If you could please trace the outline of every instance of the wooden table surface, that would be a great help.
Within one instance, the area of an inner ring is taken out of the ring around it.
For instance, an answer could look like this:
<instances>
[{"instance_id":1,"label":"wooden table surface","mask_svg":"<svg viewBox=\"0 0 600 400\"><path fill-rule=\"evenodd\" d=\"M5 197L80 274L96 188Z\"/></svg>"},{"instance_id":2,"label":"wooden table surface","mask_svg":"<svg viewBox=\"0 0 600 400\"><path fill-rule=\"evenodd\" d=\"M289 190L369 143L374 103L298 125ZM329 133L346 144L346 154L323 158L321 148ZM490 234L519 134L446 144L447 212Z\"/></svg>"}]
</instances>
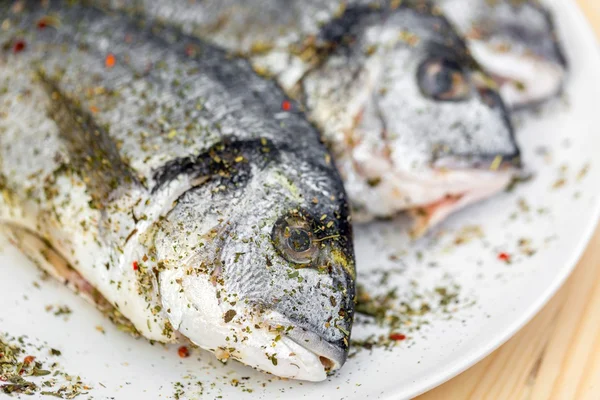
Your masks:
<instances>
[{"instance_id":1,"label":"wooden table surface","mask_svg":"<svg viewBox=\"0 0 600 400\"><path fill-rule=\"evenodd\" d=\"M478 400L489 399L532 400L600 400L600 227L595 234L572 276L536 317L509 341L482 361L450 381L417 398L417 400L428 400L449 399L456 400L469 399ZM584 11L600 39L600 0L576 0Z\"/></svg>"}]
</instances>

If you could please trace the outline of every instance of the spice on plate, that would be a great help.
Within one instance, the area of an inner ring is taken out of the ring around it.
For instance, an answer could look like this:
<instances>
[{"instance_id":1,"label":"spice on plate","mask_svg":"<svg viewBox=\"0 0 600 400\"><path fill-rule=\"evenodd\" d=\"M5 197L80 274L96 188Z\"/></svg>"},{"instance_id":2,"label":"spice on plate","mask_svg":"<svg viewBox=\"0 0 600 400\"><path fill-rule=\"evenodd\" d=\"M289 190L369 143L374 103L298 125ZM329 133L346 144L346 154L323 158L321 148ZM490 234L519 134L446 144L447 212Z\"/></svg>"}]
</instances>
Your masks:
<instances>
[{"instance_id":1,"label":"spice on plate","mask_svg":"<svg viewBox=\"0 0 600 400\"><path fill-rule=\"evenodd\" d=\"M179 357L184 358L190 357L189 356L190 354L188 349L186 346L182 346L178 348L178 353Z\"/></svg>"},{"instance_id":2,"label":"spice on plate","mask_svg":"<svg viewBox=\"0 0 600 400\"><path fill-rule=\"evenodd\" d=\"M511 261L511 255L505 252L502 252L497 255L498 260L502 261L506 263L510 263Z\"/></svg>"},{"instance_id":3,"label":"spice on plate","mask_svg":"<svg viewBox=\"0 0 600 400\"><path fill-rule=\"evenodd\" d=\"M25 336L15 338L0 332L0 393L11 395L25 394L30 395L37 394L57 397L65 399L72 399L80 395L88 393L90 387L82 383L81 377L68 375L60 369L58 363L54 362L46 367L42 356L35 356L29 353L42 351L45 346L36 346L25 341ZM52 348L48 351L54 356L60 356L61 352Z\"/></svg>"}]
</instances>

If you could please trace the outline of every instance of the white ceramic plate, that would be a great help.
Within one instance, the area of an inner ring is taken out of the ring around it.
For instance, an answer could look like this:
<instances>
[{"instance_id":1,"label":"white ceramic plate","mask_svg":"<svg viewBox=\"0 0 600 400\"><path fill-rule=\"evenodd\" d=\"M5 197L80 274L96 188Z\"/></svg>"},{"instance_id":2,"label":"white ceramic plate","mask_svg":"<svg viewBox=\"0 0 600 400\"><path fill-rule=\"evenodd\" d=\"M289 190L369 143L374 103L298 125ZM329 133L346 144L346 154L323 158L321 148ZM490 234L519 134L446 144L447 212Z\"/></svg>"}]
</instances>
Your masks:
<instances>
[{"instance_id":1,"label":"white ceramic plate","mask_svg":"<svg viewBox=\"0 0 600 400\"><path fill-rule=\"evenodd\" d=\"M219 364L210 353L194 350L189 358L178 358L177 348L151 344L143 339L137 340L119 331L90 305L53 281L40 281L40 272L11 245L4 245L0 260L0 331L16 336L26 334L34 344L43 341L63 352L59 360L67 372L78 375L93 388L89 393L97 399L168 398L174 395L174 382L182 382L187 398L198 398L201 391L208 398L273 399L277 398L374 399L402 399L417 395L455 376L497 348L529 320L547 301L571 272L593 232L600 209L600 170L597 159L600 146L600 113L597 105L600 98L600 59L593 35L584 18L573 2L556 0L549 5L554 9L571 66L571 74L564 100L547 106L536 116L517 116L518 136L527 166L536 175L533 180L454 216L429 237L413 244L405 235L403 221L376 224L356 229L358 265L361 280L371 293L397 287L398 303L404 301L419 309L426 302L432 310L420 317L414 317L396 331L408 337L390 349L362 350L352 357L340 372L319 384L281 380L255 371L238 363ZM372 333L388 335L389 331L358 323L353 330L354 339L361 339ZM68 305L73 311L66 319L45 310L46 305ZM440 286L456 295L448 305L440 305ZM388 283L380 285L382 270L390 271ZM510 264L500 258L503 253L510 257ZM38 356L42 360L49 357L42 351Z\"/></svg>"}]
</instances>

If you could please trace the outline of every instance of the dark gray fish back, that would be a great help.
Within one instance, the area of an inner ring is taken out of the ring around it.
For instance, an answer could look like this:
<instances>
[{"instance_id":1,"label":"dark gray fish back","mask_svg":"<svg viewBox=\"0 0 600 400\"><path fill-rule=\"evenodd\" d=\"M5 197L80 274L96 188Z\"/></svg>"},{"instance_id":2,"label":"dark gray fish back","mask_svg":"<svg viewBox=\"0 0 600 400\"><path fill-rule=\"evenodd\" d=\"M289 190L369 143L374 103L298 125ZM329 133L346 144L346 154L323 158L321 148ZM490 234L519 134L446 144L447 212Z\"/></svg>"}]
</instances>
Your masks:
<instances>
[{"instance_id":1,"label":"dark gray fish back","mask_svg":"<svg viewBox=\"0 0 600 400\"><path fill-rule=\"evenodd\" d=\"M31 60L32 70L42 68L63 95L85 110L94 109L93 118L119 146L119 157L128 163L143 183L152 178L152 171L172 159L187 153L200 154L227 136L246 141L265 137L277 146L284 145L321 168L329 170L335 175L335 171L318 139L318 133L305 119L300 107L289 101L274 82L257 76L247 62L192 37L186 36L176 29L155 25L118 14L108 15L96 9L51 2L48 8L40 7L36 1L18 3L24 10L17 19L19 25L2 34L5 55L25 57ZM59 23L39 30L38 22L50 15ZM22 54L12 54L14 44L20 41L26 44ZM292 113L282 110L284 101L292 105ZM14 16L8 1L3 14Z\"/></svg>"}]
</instances>

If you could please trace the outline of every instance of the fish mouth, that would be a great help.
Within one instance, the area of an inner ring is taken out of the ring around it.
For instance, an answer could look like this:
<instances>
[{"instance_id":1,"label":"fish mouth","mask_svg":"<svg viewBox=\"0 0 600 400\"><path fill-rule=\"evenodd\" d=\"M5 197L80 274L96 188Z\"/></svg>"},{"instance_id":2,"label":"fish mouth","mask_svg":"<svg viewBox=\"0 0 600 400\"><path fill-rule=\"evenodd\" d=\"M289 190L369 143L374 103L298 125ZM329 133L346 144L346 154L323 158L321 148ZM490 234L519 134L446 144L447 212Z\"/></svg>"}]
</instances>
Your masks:
<instances>
[{"instance_id":1,"label":"fish mouth","mask_svg":"<svg viewBox=\"0 0 600 400\"><path fill-rule=\"evenodd\" d=\"M463 182L459 187L457 183L447 185L448 190L445 196L439 197L410 210L414 222L411 232L412 236L416 238L423 236L431 227L438 224L457 211L470 205L489 198L507 188L518 173L521 167L520 153L518 151L511 155L497 155L493 157L483 156L475 159L456 156L448 156L435 161L434 167L438 174L442 176L454 173L462 173L470 177L467 183Z\"/></svg>"},{"instance_id":2,"label":"fish mouth","mask_svg":"<svg viewBox=\"0 0 600 400\"><path fill-rule=\"evenodd\" d=\"M490 157L486 156L474 157L448 156L439 159L426 170L413 173L406 171L370 171L355 180L359 183L348 186L350 197L360 199L358 211L354 210L353 218L355 222L367 222L375 218L386 218L402 211L407 211L413 218L414 223L412 233L415 238L423 235L432 227L440 223L448 216L458 210L485 199L507 188L520 171L520 159L518 151L511 155ZM363 176L381 176L375 184L364 183ZM364 189L369 184L368 190Z\"/></svg>"},{"instance_id":3,"label":"fish mouth","mask_svg":"<svg viewBox=\"0 0 600 400\"><path fill-rule=\"evenodd\" d=\"M348 351L348 346L343 344L348 341L343 339L334 342L330 342L323 338L318 334L300 326L282 314L276 311L271 311L271 315L269 319L271 326L292 326L293 329L286 330L285 336L282 337L282 341L294 343L317 357L323 368L326 373L330 373L341 368L347 359Z\"/></svg>"},{"instance_id":4,"label":"fish mouth","mask_svg":"<svg viewBox=\"0 0 600 400\"><path fill-rule=\"evenodd\" d=\"M470 48L473 55L479 62L486 72L488 72L497 85L502 98L510 109L516 110L542 103L561 93L563 89L563 84L566 77L566 65L559 61L553 61L528 52L519 53L499 50L489 43L478 41L471 41Z\"/></svg>"},{"instance_id":5,"label":"fish mouth","mask_svg":"<svg viewBox=\"0 0 600 400\"><path fill-rule=\"evenodd\" d=\"M292 341L318 356L319 360L323 366L326 372L331 372L340 368L346 362L348 350L341 345L327 341L314 332L311 332L302 328L297 328L289 331L286 337L287 339Z\"/></svg>"},{"instance_id":6,"label":"fish mouth","mask_svg":"<svg viewBox=\"0 0 600 400\"><path fill-rule=\"evenodd\" d=\"M414 238L418 238L424 235L431 227L436 225L443 221L450 215L470 205L486 199L503 190L508 186L513 178L513 174L508 171L497 173L493 178L489 176L479 185L475 185L469 190L449 194L432 202L410 210L410 213L413 218L413 224L410 235Z\"/></svg>"}]
</instances>

